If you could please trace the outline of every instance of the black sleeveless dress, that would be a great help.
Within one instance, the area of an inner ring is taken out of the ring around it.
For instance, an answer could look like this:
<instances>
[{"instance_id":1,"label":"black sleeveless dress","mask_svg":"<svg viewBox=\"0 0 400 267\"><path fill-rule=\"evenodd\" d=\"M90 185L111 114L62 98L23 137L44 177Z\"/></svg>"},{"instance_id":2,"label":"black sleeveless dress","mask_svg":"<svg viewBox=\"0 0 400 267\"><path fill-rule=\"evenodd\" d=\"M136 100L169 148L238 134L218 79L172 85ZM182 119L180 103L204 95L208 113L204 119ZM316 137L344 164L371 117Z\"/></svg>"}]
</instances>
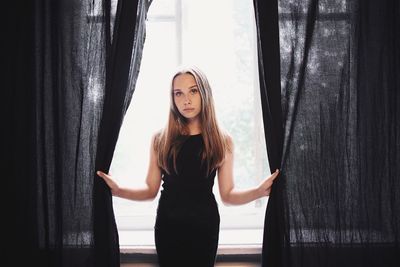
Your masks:
<instances>
[{"instance_id":1,"label":"black sleeveless dress","mask_svg":"<svg viewBox=\"0 0 400 267\"><path fill-rule=\"evenodd\" d=\"M214 266L218 244L220 219L218 208L212 190L216 174L216 170L207 175L205 166L201 165L201 153L204 145L202 135L198 134L184 137L186 139L183 144L177 157L177 172L170 175L163 173L163 181L161 194L158 205L155 227L155 241L159 265L162 267L178 267L183 266L210 267Z\"/></svg>"}]
</instances>

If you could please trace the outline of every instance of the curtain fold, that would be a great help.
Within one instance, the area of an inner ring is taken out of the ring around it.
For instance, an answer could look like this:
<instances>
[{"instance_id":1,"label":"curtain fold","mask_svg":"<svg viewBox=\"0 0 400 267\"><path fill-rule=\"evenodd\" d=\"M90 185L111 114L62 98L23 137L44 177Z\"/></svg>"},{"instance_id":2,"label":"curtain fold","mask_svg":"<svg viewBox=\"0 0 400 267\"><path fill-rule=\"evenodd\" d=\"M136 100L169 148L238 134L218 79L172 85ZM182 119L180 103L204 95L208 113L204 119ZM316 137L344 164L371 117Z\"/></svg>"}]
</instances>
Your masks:
<instances>
[{"instance_id":1,"label":"curtain fold","mask_svg":"<svg viewBox=\"0 0 400 267\"><path fill-rule=\"evenodd\" d=\"M6 138L4 144L7 168L3 168L7 179L5 192L7 225L5 233L5 262L7 266L119 266L119 252L118 235L114 218L111 194L100 178L94 176L97 169L108 170L121 124L135 88L145 36L145 20L150 1L103 0L87 1L72 0L64 1L34 0L27 3L9 3L6 10L13 15L8 26L9 31L5 61L8 66L8 75L5 80L6 88Z\"/></svg>"},{"instance_id":2,"label":"curtain fold","mask_svg":"<svg viewBox=\"0 0 400 267\"><path fill-rule=\"evenodd\" d=\"M149 3L145 0L133 1L119 0L116 12L116 18L114 22L112 40L108 40L110 52L107 56L106 61L106 69L105 92L101 120L99 128L99 132L95 166L97 170L101 170L107 173L109 170L121 126L133 94L139 70L145 36L145 21ZM112 201L112 196L108 187L102 180L95 176L94 179L94 191L93 216L96 221L102 223L94 223L94 233L95 255L107 255L108 262L99 256L95 256L95 266L119 266L119 244L118 233L113 210ZM111 30L111 24L107 23L106 28ZM137 17L133 15L137 13Z\"/></svg>"},{"instance_id":3,"label":"curtain fold","mask_svg":"<svg viewBox=\"0 0 400 267\"><path fill-rule=\"evenodd\" d=\"M299 1L279 0L273 1L254 1L257 23L260 82L267 149L272 170L280 162L281 174L273 188L266 211L263 249L262 266L400 266L400 260L400 157L400 77L400 5L398 1L349 1L345 0L327 1L318 0ZM281 116L282 130L270 119ZM271 107L271 103L281 103L281 112ZM278 53L278 61L270 53ZM275 80L279 70L279 83ZM279 146L267 142L277 142ZM282 150L276 153L276 147ZM281 96L276 96L278 90Z\"/></svg>"},{"instance_id":4,"label":"curtain fold","mask_svg":"<svg viewBox=\"0 0 400 267\"><path fill-rule=\"evenodd\" d=\"M268 156L269 166L271 172L281 168L281 163L283 143L283 129L281 101L280 61L278 15L278 6L277 1L258 1L253 1L254 7L257 32L257 40L258 64L260 87L260 96L261 100L264 130ZM271 266L282 266L283 254L283 249L285 246L284 219L282 211L280 209L284 204L281 192L285 181L281 172L280 178L276 180L269 197L265 216L262 255L262 263Z\"/></svg>"}]
</instances>

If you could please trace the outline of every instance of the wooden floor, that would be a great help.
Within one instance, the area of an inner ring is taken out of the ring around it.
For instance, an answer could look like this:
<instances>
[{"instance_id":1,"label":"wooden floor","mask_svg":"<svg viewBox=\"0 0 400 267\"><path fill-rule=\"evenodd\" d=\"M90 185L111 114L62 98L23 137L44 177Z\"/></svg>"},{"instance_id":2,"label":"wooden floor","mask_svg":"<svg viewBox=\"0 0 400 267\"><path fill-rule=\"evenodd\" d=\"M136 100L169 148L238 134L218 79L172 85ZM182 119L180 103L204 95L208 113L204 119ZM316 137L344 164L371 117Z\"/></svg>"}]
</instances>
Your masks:
<instances>
[{"instance_id":1,"label":"wooden floor","mask_svg":"<svg viewBox=\"0 0 400 267\"><path fill-rule=\"evenodd\" d=\"M238 263L232 263L224 262L222 263L216 263L215 267L257 267L261 266L259 264L251 263L242 263L244 262ZM125 263L120 265L122 267L157 267L157 265L146 263L145 264L139 263Z\"/></svg>"}]
</instances>

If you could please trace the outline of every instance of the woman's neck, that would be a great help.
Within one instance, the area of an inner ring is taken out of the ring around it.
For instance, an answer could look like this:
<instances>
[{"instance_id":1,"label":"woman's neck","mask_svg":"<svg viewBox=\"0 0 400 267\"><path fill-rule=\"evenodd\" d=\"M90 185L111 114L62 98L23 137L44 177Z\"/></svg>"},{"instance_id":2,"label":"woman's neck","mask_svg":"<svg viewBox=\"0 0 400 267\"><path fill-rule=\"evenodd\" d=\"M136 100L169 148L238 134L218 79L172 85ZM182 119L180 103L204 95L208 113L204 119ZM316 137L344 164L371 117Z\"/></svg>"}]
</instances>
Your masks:
<instances>
[{"instance_id":1,"label":"woman's neck","mask_svg":"<svg viewBox=\"0 0 400 267\"><path fill-rule=\"evenodd\" d=\"M201 128L199 120L192 120L194 121L189 121L188 125L187 123L187 128L189 132L190 135L195 135L201 133Z\"/></svg>"}]
</instances>

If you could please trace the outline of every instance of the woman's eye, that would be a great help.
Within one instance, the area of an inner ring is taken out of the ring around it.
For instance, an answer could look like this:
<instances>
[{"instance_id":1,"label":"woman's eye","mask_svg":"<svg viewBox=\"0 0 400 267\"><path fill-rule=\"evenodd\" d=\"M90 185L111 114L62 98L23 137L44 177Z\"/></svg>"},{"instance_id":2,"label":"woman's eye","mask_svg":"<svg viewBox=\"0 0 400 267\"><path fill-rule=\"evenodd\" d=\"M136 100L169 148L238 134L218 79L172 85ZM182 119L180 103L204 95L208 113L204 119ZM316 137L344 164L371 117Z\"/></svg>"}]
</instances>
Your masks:
<instances>
[{"instance_id":1,"label":"woman's eye","mask_svg":"<svg viewBox=\"0 0 400 267\"><path fill-rule=\"evenodd\" d=\"M178 96L176 97L181 96L182 93L180 92L175 92L175 96Z\"/></svg>"},{"instance_id":2,"label":"woman's eye","mask_svg":"<svg viewBox=\"0 0 400 267\"><path fill-rule=\"evenodd\" d=\"M191 92L193 94L197 93L198 91L198 89L192 89Z\"/></svg>"}]
</instances>

